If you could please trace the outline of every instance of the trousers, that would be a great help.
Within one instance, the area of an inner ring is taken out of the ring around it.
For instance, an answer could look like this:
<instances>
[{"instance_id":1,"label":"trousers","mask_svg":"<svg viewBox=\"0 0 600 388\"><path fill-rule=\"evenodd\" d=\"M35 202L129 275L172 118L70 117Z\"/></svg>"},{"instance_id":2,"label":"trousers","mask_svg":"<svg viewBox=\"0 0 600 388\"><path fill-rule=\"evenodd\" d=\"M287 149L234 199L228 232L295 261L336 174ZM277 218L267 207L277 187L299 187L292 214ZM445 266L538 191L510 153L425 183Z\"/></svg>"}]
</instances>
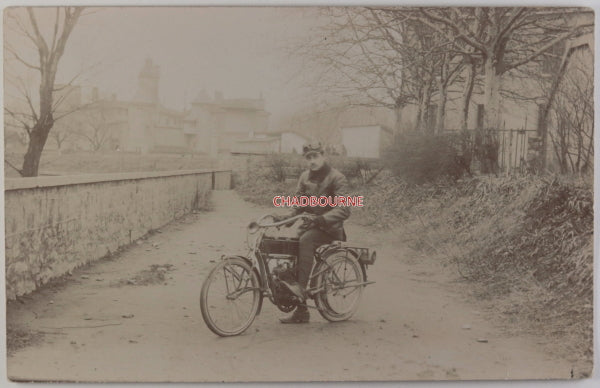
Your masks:
<instances>
[{"instance_id":1,"label":"trousers","mask_svg":"<svg viewBox=\"0 0 600 388\"><path fill-rule=\"evenodd\" d=\"M328 244L335 240L335 238L329 234L317 228L312 228L305 231L299 238L299 249L297 271L297 279L299 284L307 289L309 278L313 263L315 249L324 244Z\"/></svg>"}]
</instances>

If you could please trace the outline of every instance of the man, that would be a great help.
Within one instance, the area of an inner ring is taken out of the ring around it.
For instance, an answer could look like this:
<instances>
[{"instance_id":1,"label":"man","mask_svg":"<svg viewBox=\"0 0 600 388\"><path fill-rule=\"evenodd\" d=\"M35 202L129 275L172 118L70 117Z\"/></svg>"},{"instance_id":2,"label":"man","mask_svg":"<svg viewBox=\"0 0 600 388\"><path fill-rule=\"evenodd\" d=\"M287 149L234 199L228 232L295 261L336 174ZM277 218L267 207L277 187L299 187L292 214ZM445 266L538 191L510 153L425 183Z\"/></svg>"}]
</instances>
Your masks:
<instances>
[{"instance_id":1,"label":"man","mask_svg":"<svg viewBox=\"0 0 600 388\"><path fill-rule=\"evenodd\" d=\"M316 216L309 224L302 227L299 239L299 250L297 268L297 275L298 285L290 287L304 299L316 248L324 244L330 243L335 240L345 241L346 239L343 223L350 215L350 208L345 206L329 207L314 206L316 207L301 207L294 209L292 216L305 212ZM329 165L324 155L323 148L319 142L308 143L303 146L303 155L308 165L308 169L301 174L297 185L296 196L321 196L332 197L346 194L347 181L343 174ZM292 316L279 320L283 323L308 323L310 316L306 306L298 306Z\"/></svg>"}]
</instances>

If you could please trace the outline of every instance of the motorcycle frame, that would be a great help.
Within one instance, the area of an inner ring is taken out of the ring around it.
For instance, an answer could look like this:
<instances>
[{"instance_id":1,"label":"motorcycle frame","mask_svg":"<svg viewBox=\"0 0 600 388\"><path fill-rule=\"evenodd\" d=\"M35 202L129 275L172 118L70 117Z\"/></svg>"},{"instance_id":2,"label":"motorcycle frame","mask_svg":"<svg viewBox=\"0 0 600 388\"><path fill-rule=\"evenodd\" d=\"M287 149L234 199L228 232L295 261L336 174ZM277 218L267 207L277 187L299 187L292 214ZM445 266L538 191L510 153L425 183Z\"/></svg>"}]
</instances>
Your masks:
<instances>
[{"instance_id":1,"label":"motorcycle frame","mask_svg":"<svg viewBox=\"0 0 600 388\"><path fill-rule=\"evenodd\" d=\"M246 258L251 264L252 270L257 271L259 276L259 282L261 286L260 292L263 297L268 297L271 302L275 305L274 296L272 292L271 276L267 261L268 252L261 252L260 245L267 230L272 227L279 227L280 222L274 225L261 227L256 231L256 235L253 244L248 243L249 249ZM320 255L315 253L313 257L313 262L309 276L308 285L306 291L309 297L312 298L316 294L324 290L323 286L316 287L312 287L313 281L320 275L331 268L327 262ZM373 281L367 281L366 272L364 264L360 263L363 275L363 283L355 284L351 287L364 286L374 283ZM343 252L347 256L351 251L346 247L335 248L335 251L330 253ZM315 273L315 270L322 265L325 265L325 268ZM298 258L296 255L293 265L297 266ZM264 216L259 219L259 223L263 219L268 216Z\"/></svg>"}]
</instances>

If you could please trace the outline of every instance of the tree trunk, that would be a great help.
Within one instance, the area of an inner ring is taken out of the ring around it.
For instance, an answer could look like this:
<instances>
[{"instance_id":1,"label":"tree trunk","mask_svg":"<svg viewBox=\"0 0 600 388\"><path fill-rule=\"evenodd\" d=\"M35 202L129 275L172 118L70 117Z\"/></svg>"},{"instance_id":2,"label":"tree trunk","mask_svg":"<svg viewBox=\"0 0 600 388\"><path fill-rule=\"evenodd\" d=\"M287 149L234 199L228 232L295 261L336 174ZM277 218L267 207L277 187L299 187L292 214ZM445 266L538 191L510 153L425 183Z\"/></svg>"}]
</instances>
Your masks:
<instances>
[{"instance_id":1,"label":"tree trunk","mask_svg":"<svg viewBox=\"0 0 600 388\"><path fill-rule=\"evenodd\" d=\"M54 124L53 109L53 92L56 73L56 65L52 63L47 63L41 66L41 80L39 89L40 103L39 117L30 134L30 140L28 150L25 155L22 170L22 176L27 177L37 176L42 152L47 140L49 134Z\"/></svg>"},{"instance_id":2,"label":"tree trunk","mask_svg":"<svg viewBox=\"0 0 600 388\"><path fill-rule=\"evenodd\" d=\"M34 127L31 133L28 149L25 155L21 175L24 177L33 177L38 175L40 161L42 152L46 142L51 126L46 128L42 127L42 123Z\"/></svg>"},{"instance_id":3,"label":"tree trunk","mask_svg":"<svg viewBox=\"0 0 600 388\"><path fill-rule=\"evenodd\" d=\"M492 56L488 56L485 61L484 65L485 69L485 88L484 93L485 103L485 121L486 129L500 129L500 92L502 78L501 74L498 74L496 60Z\"/></svg>"},{"instance_id":4,"label":"tree trunk","mask_svg":"<svg viewBox=\"0 0 600 388\"><path fill-rule=\"evenodd\" d=\"M568 158L569 158L568 154L569 150L568 133L564 120L560 119L558 123L558 133L560 137L560 156L559 160L561 173L564 174L568 172Z\"/></svg>"},{"instance_id":5,"label":"tree trunk","mask_svg":"<svg viewBox=\"0 0 600 388\"><path fill-rule=\"evenodd\" d=\"M468 119L470 103L474 86L476 73L476 62L471 59L469 66L467 66L467 72L465 80L465 84L461 101L462 109L461 121L460 122L461 130L466 131L468 128Z\"/></svg>"},{"instance_id":6,"label":"tree trunk","mask_svg":"<svg viewBox=\"0 0 600 388\"><path fill-rule=\"evenodd\" d=\"M427 124L428 110L431 99L432 89L432 81L433 81L431 76L427 76L427 77L424 81L423 91L422 93L421 100L419 103L419 114L418 121L419 125L416 129L420 132L424 132L428 131Z\"/></svg>"},{"instance_id":7,"label":"tree trunk","mask_svg":"<svg viewBox=\"0 0 600 388\"><path fill-rule=\"evenodd\" d=\"M442 133L445 128L445 121L446 105L448 93L447 86L444 84L440 84L439 91L439 98L438 105L436 113L436 126L435 133Z\"/></svg>"},{"instance_id":8,"label":"tree trunk","mask_svg":"<svg viewBox=\"0 0 600 388\"><path fill-rule=\"evenodd\" d=\"M421 127L422 107L423 94L424 88L424 84L420 86L419 95L418 93L417 109L414 127L413 130L418 133Z\"/></svg>"},{"instance_id":9,"label":"tree trunk","mask_svg":"<svg viewBox=\"0 0 600 388\"><path fill-rule=\"evenodd\" d=\"M68 38L83 11L83 7L63 7L64 14L62 18L59 15L59 8L56 8L56 17L54 27L54 39L50 46L40 32L33 8L26 7L30 22L33 31L25 33L38 49L39 57L40 85L39 90L39 111L36 115L34 107L30 106L36 121L29 134L29 146L24 158L21 175L25 177L37 176L42 152L54 123L53 108L53 96L55 80L59 61L64 52ZM63 25L59 34L59 25L62 21Z\"/></svg>"},{"instance_id":10,"label":"tree trunk","mask_svg":"<svg viewBox=\"0 0 600 388\"><path fill-rule=\"evenodd\" d=\"M402 111L403 107L401 104L397 104L394 108L395 121L394 126L393 139L394 143L399 135L403 132L401 119L402 121Z\"/></svg>"},{"instance_id":11,"label":"tree trunk","mask_svg":"<svg viewBox=\"0 0 600 388\"><path fill-rule=\"evenodd\" d=\"M584 164L583 164L581 172L583 173L587 173L590 168L590 166L593 166L593 129L591 132L591 136L586 153Z\"/></svg>"}]
</instances>

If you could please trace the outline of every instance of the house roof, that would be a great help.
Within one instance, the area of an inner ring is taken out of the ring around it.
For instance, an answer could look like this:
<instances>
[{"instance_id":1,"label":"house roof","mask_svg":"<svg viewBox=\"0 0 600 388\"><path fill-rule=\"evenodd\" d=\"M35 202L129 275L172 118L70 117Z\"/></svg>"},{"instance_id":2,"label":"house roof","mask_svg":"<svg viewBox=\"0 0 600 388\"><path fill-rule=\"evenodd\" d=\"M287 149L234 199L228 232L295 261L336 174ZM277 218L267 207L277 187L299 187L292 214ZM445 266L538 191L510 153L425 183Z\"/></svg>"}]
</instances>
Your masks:
<instances>
[{"instance_id":1,"label":"house roof","mask_svg":"<svg viewBox=\"0 0 600 388\"><path fill-rule=\"evenodd\" d=\"M192 102L192 104L205 104L213 106L214 108L244 110L265 111L263 112L267 114L269 113L264 110L265 104L263 99L242 98L228 99L212 99L205 91L201 91L197 96Z\"/></svg>"},{"instance_id":2,"label":"house roof","mask_svg":"<svg viewBox=\"0 0 600 388\"><path fill-rule=\"evenodd\" d=\"M372 127L373 128L376 127L381 129L389 133L393 133L392 129L384 125L377 124L374 124L370 125L348 125L341 128L342 131L346 129L359 128L363 128L366 130L370 131Z\"/></svg>"},{"instance_id":3,"label":"house roof","mask_svg":"<svg viewBox=\"0 0 600 388\"><path fill-rule=\"evenodd\" d=\"M242 139L238 139L234 140L234 142L243 143L252 143L271 142L276 141L279 139L276 137L267 137L263 138L254 138Z\"/></svg>"},{"instance_id":4,"label":"house roof","mask_svg":"<svg viewBox=\"0 0 600 388\"><path fill-rule=\"evenodd\" d=\"M302 138L308 141L309 139L310 138L305 135L294 131L288 130L277 130L273 131L256 131L255 134L263 134L268 136L272 136L281 137L281 135L286 134L292 134Z\"/></svg>"}]
</instances>

